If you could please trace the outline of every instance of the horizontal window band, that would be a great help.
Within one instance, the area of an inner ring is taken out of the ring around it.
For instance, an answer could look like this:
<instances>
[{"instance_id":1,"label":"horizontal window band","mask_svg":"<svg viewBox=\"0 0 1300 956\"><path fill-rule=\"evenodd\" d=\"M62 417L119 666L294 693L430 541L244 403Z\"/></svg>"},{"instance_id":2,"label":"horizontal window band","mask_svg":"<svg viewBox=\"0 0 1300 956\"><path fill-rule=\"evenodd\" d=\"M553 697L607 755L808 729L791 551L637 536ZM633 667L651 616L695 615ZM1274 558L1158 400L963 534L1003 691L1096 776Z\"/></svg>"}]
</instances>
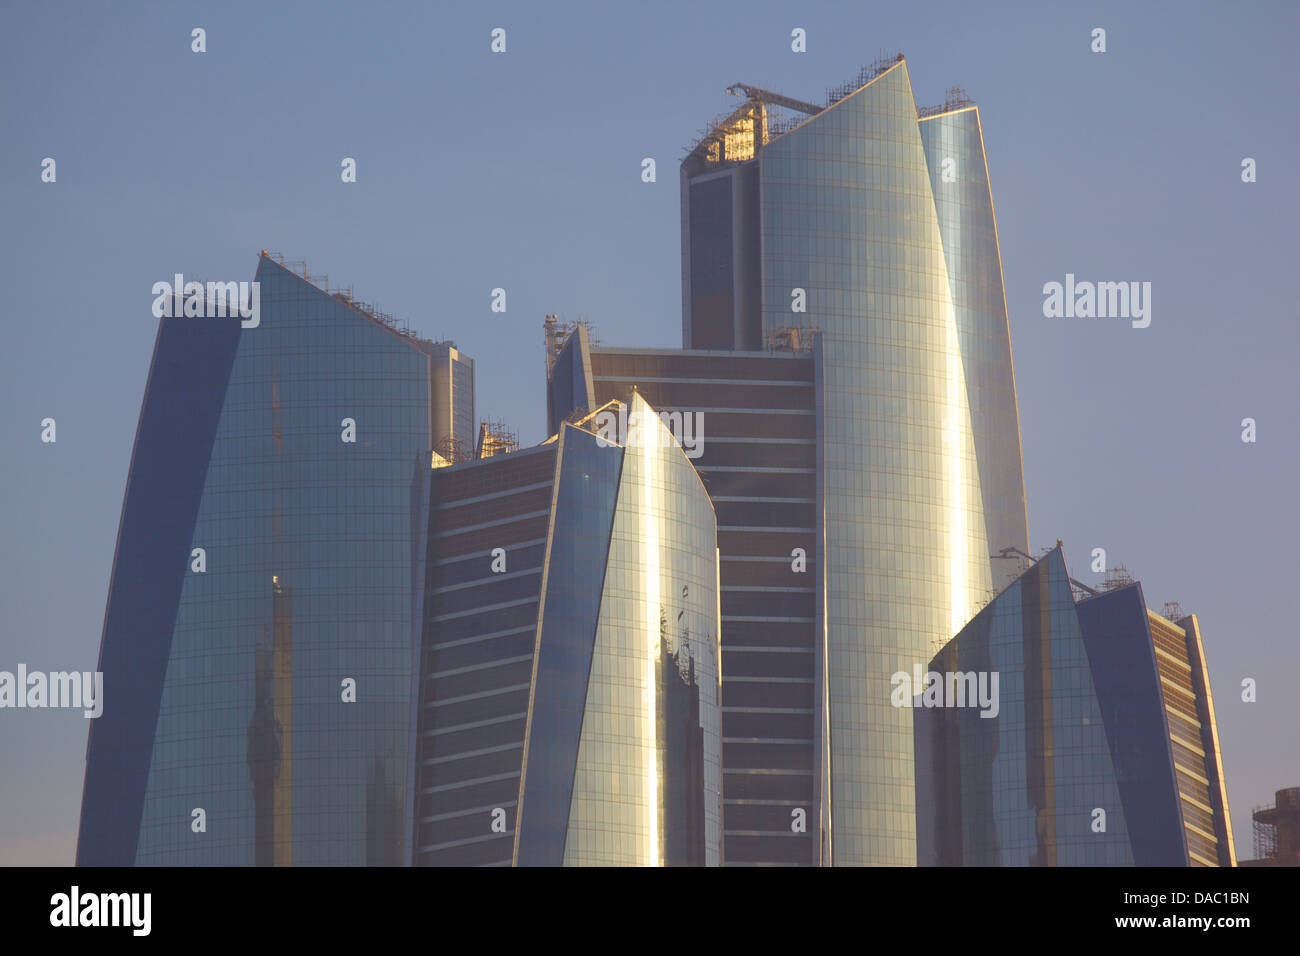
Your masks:
<instances>
[{"instance_id":1,"label":"horizontal window band","mask_svg":"<svg viewBox=\"0 0 1300 956\"><path fill-rule=\"evenodd\" d=\"M502 491L489 493L469 498L457 499L450 501L439 501L434 504L435 510L444 510L459 507L490 500L498 499L552 487L554 482L548 480L528 485L520 486Z\"/></svg>"}]
</instances>

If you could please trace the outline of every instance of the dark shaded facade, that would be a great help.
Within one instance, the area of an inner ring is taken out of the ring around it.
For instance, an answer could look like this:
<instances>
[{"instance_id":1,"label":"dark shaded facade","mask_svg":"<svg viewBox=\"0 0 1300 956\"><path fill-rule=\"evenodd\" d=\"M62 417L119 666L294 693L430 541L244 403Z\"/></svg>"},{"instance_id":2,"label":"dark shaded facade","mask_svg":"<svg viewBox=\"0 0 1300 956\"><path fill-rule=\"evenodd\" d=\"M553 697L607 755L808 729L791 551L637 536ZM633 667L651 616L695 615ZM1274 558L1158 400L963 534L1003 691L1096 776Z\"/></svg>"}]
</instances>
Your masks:
<instances>
[{"instance_id":1,"label":"dark shaded facade","mask_svg":"<svg viewBox=\"0 0 1300 956\"><path fill-rule=\"evenodd\" d=\"M584 416L598 405L595 395L591 362L591 345L587 328L576 326L554 356L548 355L547 394L547 434L557 434L563 422Z\"/></svg>"},{"instance_id":2,"label":"dark shaded facade","mask_svg":"<svg viewBox=\"0 0 1300 956\"><path fill-rule=\"evenodd\" d=\"M1146 610L1139 583L1103 593L1088 592L1078 601L1059 546L1018 577L931 661L929 671L938 675L997 674L1000 696L994 717L972 706L927 706L915 699L918 862L926 866L1143 866L1234 865L1226 801L1213 726L1213 712L1194 615L1176 625ZM1194 640L1199 665L1189 664L1189 640Z\"/></svg>"},{"instance_id":3,"label":"dark shaded facade","mask_svg":"<svg viewBox=\"0 0 1300 956\"><path fill-rule=\"evenodd\" d=\"M162 318L159 325L127 480L98 664L106 679L129 674L133 687L114 701L90 727L77 854L77 865L122 866L134 863L162 687L205 475L241 330L238 319Z\"/></svg>"},{"instance_id":4,"label":"dark shaded facade","mask_svg":"<svg viewBox=\"0 0 1300 956\"><path fill-rule=\"evenodd\" d=\"M1086 637L1126 806L1134 807L1132 818L1165 820L1168 809L1163 798L1155 799L1165 786L1164 768L1172 761L1178 811L1176 817L1185 866L1234 866L1235 854L1214 711L1199 624L1194 614L1172 621L1146 608L1140 584L1136 583L1080 600L1076 609ZM1148 865L1147 858L1139 857L1136 865Z\"/></svg>"},{"instance_id":5,"label":"dark shaded facade","mask_svg":"<svg viewBox=\"0 0 1300 956\"><path fill-rule=\"evenodd\" d=\"M419 865L508 864L511 859L543 572L558 445L552 444L468 465L435 469L432 480L425 630L421 668L415 862ZM497 806L505 810L504 826L494 832L483 823ZM491 573L494 548L504 549L506 572Z\"/></svg>"},{"instance_id":6,"label":"dark shaded facade","mask_svg":"<svg viewBox=\"0 0 1300 956\"><path fill-rule=\"evenodd\" d=\"M610 416L641 416L643 441L604 441L597 433L598 409L579 425L562 424L555 438L536 448L435 470L431 501L426 624L421 678L415 862L419 865L717 865L721 855L718 683L717 548L713 509L696 473L644 400L634 395L626 406L605 408Z\"/></svg>"}]
</instances>

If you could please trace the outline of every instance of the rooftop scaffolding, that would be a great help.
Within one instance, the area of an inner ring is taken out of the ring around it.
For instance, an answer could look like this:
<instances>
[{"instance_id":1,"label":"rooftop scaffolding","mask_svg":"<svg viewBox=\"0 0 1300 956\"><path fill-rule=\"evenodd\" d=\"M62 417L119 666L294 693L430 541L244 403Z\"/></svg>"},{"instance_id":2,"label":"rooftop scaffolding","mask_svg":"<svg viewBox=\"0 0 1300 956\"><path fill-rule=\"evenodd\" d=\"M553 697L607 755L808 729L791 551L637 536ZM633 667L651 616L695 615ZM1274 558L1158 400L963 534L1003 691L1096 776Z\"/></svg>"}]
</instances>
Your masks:
<instances>
[{"instance_id":1,"label":"rooftop scaffolding","mask_svg":"<svg viewBox=\"0 0 1300 956\"><path fill-rule=\"evenodd\" d=\"M476 459L490 458L498 455L511 453L517 450L519 444L517 434L506 426L504 422L498 421L483 420L480 424L480 428L475 455Z\"/></svg>"},{"instance_id":2,"label":"rooftop scaffolding","mask_svg":"<svg viewBox=\"0 0 1300 956\"><path fill-rule=\"evenodd\" d=\"M286 260L283 253L273 253L264 249L261 254L309 283L341 303L357 311L393 332L413 340L424 342L429 340L422 336L404 321L378 309L375 305L355 298L351 286L336 288L334 292L330 292L328 275L312 275L308 272L306 260Z\"/></svg>"},{"instance_id":3,"label":"rooftop scaffolding","mask_svg":"<svg viewBox=\"0 0 1300 956\"><path fill-rule=\"evenodd\" d=\"M834 105L904 59L903 53L883 53L877 60L861 69L854 80L827 90L827 104L823 106L743 83L732 84L725 92L744 98L744 103L734 110L720 114L685 148L686 157L697 156L709 165L745 161L754 157L758 151L778 137ZM774 113L774 108L785 112Z\"/></svg>"},{"instance_id":4,"label":"rooftop scaffolding","mask_svg":"<svg viewBox=\"0 0 1300 956\"><path fill-rule=\"evenodd\" d=\"M571 321L558 314L547 314L544 320L544 344L546 352L548 378L553 368L554 363L568 338L580 327L586 329L590 346L599 347L600 341L595 325L588 319L581 316Z\"/></svg>"},{"instance_id":5,"label":"rooftop scaffolding","mask_svg":"<svg viewBox=\"0 0 1300 956\"><path fill-rule=\"evenodd\" d=\"M904 55L900 52L887 53L882 51L880 56L869 65L861 68L854 80L827 89L827 108L846 98L900 62L904 61Z\"/></svg>"},{"instance_id":6,"label":"rooftop scaffolding","mask_svg":"<svg viewBox=\"0 0 1300 956\"><path fill-rule=\"evenodd\" d=\"M946 91L945 101L940 105L925 107L918 107L917 114L919 119L944 113L974 105L974 101L962 87L953 87Z\"/></svg>"}]
</instances>

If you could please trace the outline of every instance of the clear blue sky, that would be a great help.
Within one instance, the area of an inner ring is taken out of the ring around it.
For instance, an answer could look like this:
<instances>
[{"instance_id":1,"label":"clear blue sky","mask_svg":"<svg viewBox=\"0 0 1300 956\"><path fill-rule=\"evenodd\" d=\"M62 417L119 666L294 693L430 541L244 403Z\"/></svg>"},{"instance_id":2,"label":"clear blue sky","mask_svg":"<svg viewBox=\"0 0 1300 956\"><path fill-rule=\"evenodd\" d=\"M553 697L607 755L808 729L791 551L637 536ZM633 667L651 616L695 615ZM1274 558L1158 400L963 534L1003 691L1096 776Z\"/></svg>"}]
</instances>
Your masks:
<instances>
[{"instance_id":1,"label":"clear blue sky","mask_svg":"<svg viewBox=\"0 0 1300 956\"><path fill-rule=\"evenodd\" d=\"M0 180L5 346L0 352L0 517L0 669L94 670L129 456L156 328L150 286L177 273L211 280L251 279L259 249L282 251L434 337L451 337L477 361L478 414L511 421L527 444L544 438L542 316L590 316L607 345L680 346L679 157L708 119L736 103L723 88L740 81L817 101L885 49L905 52L919 103L936 103L959 84L980 104L1000 229L1021 413L1032 546L1063 540L1074 576L1093 582L1088 555L1098 545L1140 579L1154 608L1173 598L1202 617L1240 857L1251 858L1250 809L1300 781L1300 642L1287 596L1295 585L1300 444L1295 272L1299 106L1294 91L1300 16L1294 3L927 4L696 3L316 4L202 2L166 5L7 3L0 15ZM0 710L0 863L71 863L80 801L87 721L77 711ZM1081 279L1151 281L1152 324L1140 331L1121 321L1044 319L1042 286L1071 272ZM489 52L491 28L507 29L507 54ZM507 314L490 312L490 289L507 288ZM57 444L40 443L42 418L57 419ZM1092 28L1107 29L1108 52L1089 52ZM1258 443L1242 444L1240 420L1257 419ZM342 157L357 159L358 182L340 182ZM1240 161L1256 158L1259 182L1241 183ZM207 29L207 53L191 53L191 28ZM1258 702L1240 701L1242 678L1258 680ZM640 181L645 156L658 160L658 183ZM790 52L792 28L807 30L807 53ZM40 182L42 158L57 160L57 183Z\"/></svg>"}]
</instances>

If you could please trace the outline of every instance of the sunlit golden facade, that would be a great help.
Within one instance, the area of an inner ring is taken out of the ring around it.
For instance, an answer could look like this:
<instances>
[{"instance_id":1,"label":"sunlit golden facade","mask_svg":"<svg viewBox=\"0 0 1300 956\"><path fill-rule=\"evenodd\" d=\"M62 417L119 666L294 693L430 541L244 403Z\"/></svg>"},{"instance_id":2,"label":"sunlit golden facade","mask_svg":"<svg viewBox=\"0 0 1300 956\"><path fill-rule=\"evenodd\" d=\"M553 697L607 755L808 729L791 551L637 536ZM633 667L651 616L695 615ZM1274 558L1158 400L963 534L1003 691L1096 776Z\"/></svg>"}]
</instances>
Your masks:
<instances>
[{"instance_id":1,"label":"sunlit golden facade","mask_svg":"<svg viewBox=\"0 0 1300 956\"><path fill-rule=\"evenodd\" d=\"M717 865L720 861L719 671L716 538L713 509L697 474L653 409L636 393L629 402L629 417L642 426L626 445L606 564L599 620L596 629L564 851L564 865L663 865L667 863ZM685 807L687 800L699 804L699 813Z\"/></svg>"},{"instance_id":2,"label":"sunlit golden facade","mask_svg":"<svg viewBox=\"0 0 1300 956\"><path fill-rule=\"evenodd\" d=\"M749 104L722 124L705 145L708 161L713 163L745 161L754 158L758 149L767 144L769 136L767 108L760 101Z\"/></svg>"}]
</instances>

